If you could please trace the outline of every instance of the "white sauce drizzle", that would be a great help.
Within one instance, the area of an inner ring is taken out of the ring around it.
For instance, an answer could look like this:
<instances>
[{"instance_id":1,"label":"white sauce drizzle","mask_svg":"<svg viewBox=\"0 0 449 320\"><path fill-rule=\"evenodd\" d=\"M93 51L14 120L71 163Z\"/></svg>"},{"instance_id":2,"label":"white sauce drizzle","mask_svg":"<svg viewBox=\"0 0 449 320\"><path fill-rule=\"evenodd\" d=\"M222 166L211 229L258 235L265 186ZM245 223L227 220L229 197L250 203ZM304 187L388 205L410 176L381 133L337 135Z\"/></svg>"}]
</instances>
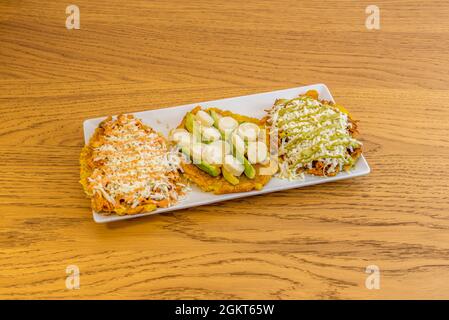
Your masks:
<instances>
[{"instance_id":1,"label":"white sauce drizzle","mask_svg":"<svg viewBox=\"0 0 449 320\"><path fill-rule=\"evenodd\" d=\"M88 179L93 191L101 193L106 200L114 205L116 204L116 199L121 199L128 205L134 208L147 199L158 201L167 199L170 205L178 199L178 190L186 188L179 180L179 172L181 165L181 156L176 149L168 150L165 140L152 130L142 128L139 120L122 114L118 119L102 124L105 129L104 142L93 150L93 161L99 164Z\"/></svg>"},{"instance_id":2,"label":"white sauce drizzle","mask_svg":"<svg viewBox=\"0 0 449 320\"><path fill-rule=\"evenodd\" d=\"M353 160L348 150L352 151L363 144L353 138L348 130L351 126L348 115L342 112L335 107L323 104L319 101L307 96L303 96L289 101L278 101L270 111L268 121L271 125L271 133L281 133L279 152L280 160L280 170L278 176L283 178L294 179L303 178L303 174L298 172L302 168L311 169L315 160L323 163L328 173L334 173L337 169L342 170L345 165L352 164Z\"/></svg>"}]
</instances>

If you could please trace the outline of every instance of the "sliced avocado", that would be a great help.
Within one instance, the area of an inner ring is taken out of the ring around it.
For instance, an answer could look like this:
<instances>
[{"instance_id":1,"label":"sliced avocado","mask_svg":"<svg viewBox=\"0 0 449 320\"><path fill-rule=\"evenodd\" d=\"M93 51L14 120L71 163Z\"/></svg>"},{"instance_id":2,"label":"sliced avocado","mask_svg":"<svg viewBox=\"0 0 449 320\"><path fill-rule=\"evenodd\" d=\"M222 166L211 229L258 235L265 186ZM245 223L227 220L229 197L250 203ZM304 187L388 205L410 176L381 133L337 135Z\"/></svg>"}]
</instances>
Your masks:
<instances>
[{"instance_id":1,"label":"sliced avocado","mask_svg":"<svg viewBox=\"0 0 449 320\"><path fill-rule=\"evenodd\" d=\"M183 152L186 156L190 157L190 153L188 149L186 148L188 147L182 146L181 148L182 154Z\"/></svg>"},{"instance_id":2,"label":"sliced avocado","mask_svg":"<svg viewBox=\"0 0 449 320\"><path fill-rule=\"evenodd\" d=\"M200 127L194 124L196 120L195 115L190 112L189 111L186 115L185 120L185 128L192 134L196 141L201 141L201 133L199 129Z\"/></svg>"},{"instance_id":3,"label":"sliced avocado","mask_svg":"<svg viewBox=\"0 0 449 320\"><path fill-rule=\"evenodd\" d=\"M210 110L210 114L214 121L214 122L213 126L220 131L222 139L222 140L226 140L226 138L225 133L220 130L218 126L219 119L222 117L214 110Z\"/></svg>"},{"instance_id":4,"label":"sliced avocado","mask_svg":"<svg viewBox=\"0 0 449 320\"><path fill-rule=\"evenodd\" d=\"M220 175L221 171L219 167L217 166L211 165L204 162L199 163L201 164L195 164L196 166L210 175L214 177Z\"/></svg>"},{"instance_id":5,"label":"sliced avocado","mask_svg":"<svg viewBox=\"0 0 449 320\"><path fill-rule=\"evenodd\" d=\"M225 179L226 180L233 185L235 185L239 184L239 179L235 176L233 175L225 169L223 167L222 172L223 176Z\"/></svg>"},{"instance_id":6,"label":"sliced avocado","mask_svg":"<svg viewBox=\"0 0 449 320\"><path fill-rule=\"evenodd\" d=\"M193 133L193 127L195 119L195 116L190 112L189 111L186 115L185 120L185 128L191 133Z\"/></svg>"},{"instance_id":7,"label":"sliced avocado","mask_svg":"<svg viewBox=\"0 0 449 320\"><path fill-rule=\"evenodd\" d=\"M250 179L254 179L255 175L256 175L256 171L255 169L249 161L243 156L244 172L246 176Z\"/></svg>"},{"instance_id":8,"label":"sliced avocado","mask_svg":"<svg viewBox=\"0 0 449 320\"><path fill-rule=\"evenodd\" d=\"M204 162L199 163L201 164L195 164L198 168L204 171L210 175L214 177L220 175L221 171L219 167L214 165L208 164ZM183 153L187 155L190 159L190 156L191 158L189 150L185 147L182 147L181 149Z\"/></svg>"},{"instance_id":9,"label":"sliced avocado","mask_svg":"<svg viewBox=\"0 0 449 320\"><path fill-rule=\"evenodd\" d=\"M211 111L210 109L210 114L214 121L214 124L213 124L218 130L218 122L220 118L220 117L216 111L212 109Z\"/></svg>"},{"instance_id":10,"label":"sliced avocado","mask_svg":"<svg viewBox=\"0 0 449 320\"><path fill-rule=\"evenodd\" d=\"M244 174L250 179L254 179L256 174L256 171L253 165L247 160L245 156L240 154L235 148L233 148L235 156L239 161L243 163L244 167Z\"/></svg>"}]
</instances>

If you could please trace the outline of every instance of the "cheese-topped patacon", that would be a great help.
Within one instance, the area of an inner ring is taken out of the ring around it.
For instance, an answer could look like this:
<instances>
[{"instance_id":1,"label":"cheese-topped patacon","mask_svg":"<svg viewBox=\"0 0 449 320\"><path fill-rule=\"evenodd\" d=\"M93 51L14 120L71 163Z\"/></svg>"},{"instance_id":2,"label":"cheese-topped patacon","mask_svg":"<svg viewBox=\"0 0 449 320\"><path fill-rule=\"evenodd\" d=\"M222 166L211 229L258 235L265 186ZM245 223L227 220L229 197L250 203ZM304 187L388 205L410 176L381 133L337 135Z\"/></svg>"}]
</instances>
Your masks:
<instances>
[{"instance_id":1,"label":"cheese-topped patacon","mask_svg":"<svg viewBox=\"0 0 449 320\"><path fill-rule=\"evenodd\" d=\"M170 150L163 137L131 115L120 115L116 118L109 118L102 122L87 146L83 150L81 157L81 182L85 188L86 193L91 197L94 210L98 212L124 214L130 214L153 210L159 207L167 207L173 205L185 191L185 186L182 182L180 176L181 155L175 150ZM179 131L176 136L181 140L187 136Z\"/></svg>"},{"instance_id":2,"label":"cheese-topped patacon","mask_svg":"<svg viewBox=\"0 0 449 320\"><path fill-rule=\"evenodd\" d=\"M347 170L353 166L361 151L362 143L353 137L356 130L355 123L350 117L346 110L331 103L318 100L316 91L290 100L277 100L273 108L269 111L268 122L271 126L271 134L277 134L279 139L280 176L286 178L301 178L303 172L326 176L331 176L343 170Z\"/></svg>"}]
</instances>

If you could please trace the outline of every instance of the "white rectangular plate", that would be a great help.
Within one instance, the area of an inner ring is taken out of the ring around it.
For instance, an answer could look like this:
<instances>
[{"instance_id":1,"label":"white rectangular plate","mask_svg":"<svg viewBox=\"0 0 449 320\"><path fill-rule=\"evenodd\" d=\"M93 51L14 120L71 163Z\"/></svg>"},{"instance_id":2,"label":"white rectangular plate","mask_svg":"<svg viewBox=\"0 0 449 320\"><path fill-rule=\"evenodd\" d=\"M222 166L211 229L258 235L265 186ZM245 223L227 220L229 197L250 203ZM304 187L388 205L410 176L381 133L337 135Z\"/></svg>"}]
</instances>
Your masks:
<instances>
[{"instance_id":1,"label":"white rectangular plate","mask_svg":"<svg viewBox=\"0 0 449 320\"><path fill-rule=\"evenodd\" d=\"M169 130L176 127L180 123L186 112L199 105L205 108L214 107L253 117L260 118L265 115L265 110L271 107L276 99L281 98L291 99L309 90L317 90L321 99L333 101L333 97L327 87L323 83L307 86L251 95L186 105L169 108L146 111L134 113L135 116L141 119L145 123L168 137ZM115 215L106 216L93 211L93 217L96 223L104 223L134 218L192 207L210 204L217 202L295 188L356 177L368 174L370 171L368 164L362 155L352 170L348 173L344 172L340 173L333 177L318 177L306 175L305 180L291 181L276 178L272 178L268 184L261 190L241 193L218 195L203 192L195 186L192 186L192 191L182 200L176 205L169 208L162 208L151 212L132 215L120 216ZM86 145L100 122L107 117L100 118L91 119L84 121L84 132Z\"/></svg>"}]
</instances>

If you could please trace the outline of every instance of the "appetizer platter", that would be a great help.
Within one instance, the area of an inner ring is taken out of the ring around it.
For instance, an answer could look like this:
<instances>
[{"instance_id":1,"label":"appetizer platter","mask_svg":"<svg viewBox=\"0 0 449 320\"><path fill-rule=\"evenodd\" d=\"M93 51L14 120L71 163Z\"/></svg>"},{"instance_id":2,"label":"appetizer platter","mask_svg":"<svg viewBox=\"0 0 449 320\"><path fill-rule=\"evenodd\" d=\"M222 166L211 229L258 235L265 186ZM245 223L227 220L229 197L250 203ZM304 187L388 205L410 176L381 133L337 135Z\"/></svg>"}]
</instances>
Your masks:
<instances>
[{"instance_id":1,"label":"appetizer platter","mask_svg":"<svg viewBox=\"0 0 449 320\"><path fill-rule=\"evenodd\" d=\"M86 120L84 124L85 145L80 156L81 183L86 194L91 200L94 220L99 223L110 222L203 205L244 197L323 183L365 175L371 171L362 153L362 144L357 138L358 129L357 123L345 108L335 103L327 87L322 84L308 86L168 108Z\"/></svg>"}]
</instances>

